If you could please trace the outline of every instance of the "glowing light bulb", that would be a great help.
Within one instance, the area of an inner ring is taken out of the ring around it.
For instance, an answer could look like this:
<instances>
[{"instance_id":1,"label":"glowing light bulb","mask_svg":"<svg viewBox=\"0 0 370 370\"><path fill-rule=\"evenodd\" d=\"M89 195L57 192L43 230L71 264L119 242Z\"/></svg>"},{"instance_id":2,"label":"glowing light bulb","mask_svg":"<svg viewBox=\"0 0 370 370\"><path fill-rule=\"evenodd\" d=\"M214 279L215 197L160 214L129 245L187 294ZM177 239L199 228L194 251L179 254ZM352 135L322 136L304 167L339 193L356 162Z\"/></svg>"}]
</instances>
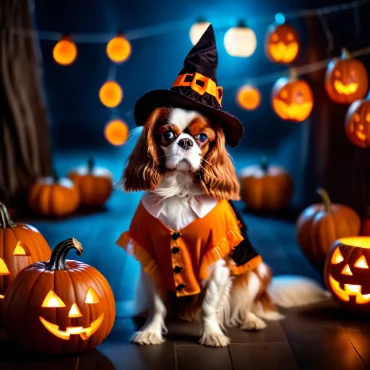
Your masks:
<instances>
[{"instance_id":1,"label":"glowing light bulb","mask_svg":"<svg viewBox=\"0 0 370 370\"><path fill-rule=\"evenodd\" d=\"M199 40L206 30L210 24L211 23L201 20L200 19L197 23L193 24L190 30L190 38L193 45L195 45Z\"/></svg>"},{"instance_id":2,"label":"glowing light bulb","mask_svg":"<svg viewBox=\"0 0 370 370\"><path fill-rule=\"evenodd\" d=\"M119 119L114 119L107 123L105 127L104 132L105 137L110 144L117 146L123 145L126 141L128 136L129 130L125 122Z\"/></svg>"},{"instance_id":3,"label":"glowing light bulb","mask_svg":"<svg viewBox=\"0 0 370 370\"><path fill-rule=\"evenodd\" d=\"M252 55L255 51L257 46L257 40L254 31L250 28L241 23L237 27L233 27L228 30L225 35L224 40L224 45L226 50L231 56L242 57L248 57Z\"/></svg>"}]
</instances>

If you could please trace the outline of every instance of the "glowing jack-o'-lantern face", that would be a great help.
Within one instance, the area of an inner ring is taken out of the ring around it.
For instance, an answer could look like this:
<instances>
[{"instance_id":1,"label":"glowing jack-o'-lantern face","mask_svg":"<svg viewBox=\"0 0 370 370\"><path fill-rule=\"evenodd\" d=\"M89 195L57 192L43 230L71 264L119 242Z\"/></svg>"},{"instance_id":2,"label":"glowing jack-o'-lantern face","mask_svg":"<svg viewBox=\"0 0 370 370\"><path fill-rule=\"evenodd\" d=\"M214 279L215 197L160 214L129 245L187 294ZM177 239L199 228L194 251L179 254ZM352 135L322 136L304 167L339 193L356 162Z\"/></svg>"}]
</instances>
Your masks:
<instances>
[{"instance_id":1,"label":"glowing jack-o'-lantern face","mask_svg":"<svg viewBox=\"0 0 370 370\"><path fill-rule=\"evenodd\" d=\"M313 108L313 96L311 88L305 81L301 80L289 79L285 77L281 77L275 84L272 91L272 102L273 108L280 118L296 122L301 122L308 118Z\"/></svg>"},{"instance_id":2,"label":"glowing jack-o'-lantern face","mask_svg":"<svg viewBox=\"0 0 370 370\"><path fill-rule=\"evenodd\" d=\"M370 237L350 237L340 239L334 244L326 260L325 273L325 277L328 288L334 295L341 304L349 308L357 311L370 313L370 271L369 267L370 259Z\"/></svg>"},{"instance_id":3,"label":"glowing jack-o'-lantern face","mask_svg":"<svg viewBox=\"0 0 370 370\"><path fill-rule=\"evenodd\" d=\"M300 44L297 33L293 27L287 24L273 24L269 29L266 39L265 43L265 47L266 55L273 61L279 63L290 63L295 60L298 54Z\"/></svg>"},{"instance_id":4,"label":"glowing jack-o'-lantern face","mask_svg":"<svg viewBox=\"0 0 370 370\"><path fill-rule=\"evenodd\" d=\"M348 137L353 144L359 147L365 148L370 146L370 99L364 100L358 100L353 103L350 107L347 112L345 123L346 132Z\"/></svg>"},{"instance_id":5,"label":"glowing jack-o'-lantern face","mask_svg":"<svg viewBox=\"0 0 370 370\"><path fill-rule=\"evenodd\" d=\"M325 84L326 89L329 96L335 103L349 104L364 97L368 89L368 77L366 69L362 62L351 58L347 50L343 48L341 58L337 58L331 61L328 65L326 73Z\"/></svg>"}]
</instances>

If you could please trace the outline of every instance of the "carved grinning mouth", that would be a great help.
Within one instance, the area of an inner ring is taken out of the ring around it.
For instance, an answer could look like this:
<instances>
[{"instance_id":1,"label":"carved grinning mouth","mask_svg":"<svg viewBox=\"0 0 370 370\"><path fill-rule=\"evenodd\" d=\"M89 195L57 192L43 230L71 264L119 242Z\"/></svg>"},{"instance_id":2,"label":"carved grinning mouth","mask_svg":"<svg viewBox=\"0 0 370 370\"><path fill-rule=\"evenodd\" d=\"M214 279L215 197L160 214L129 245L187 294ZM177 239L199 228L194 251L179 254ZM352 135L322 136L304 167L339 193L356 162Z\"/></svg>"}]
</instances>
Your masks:
<instances>
[{"instance_id":1,"label":"carved grinning mouth","mask_svg":"<svg viewBox=\"0 0 370 370\"><path fill-rule=\"evenodd\" d=\"M356 298L356 303L359 304L363 304L370 303L370 294L365 295L361 294L362 288L362 286L360 285L344 284L344 289L340 288L340 283L334 279L330 274L329 277L329 283L333 290L340 299L346 302L350 301L350 296L355 296Z\"/></svg>"},{"instance_id":2,"label":"carved grinning mouth","mask_svg":"<svg viewBox=\"0 0 370 370\"><path fill-rule=\"evenodd\" d=\"M357 91L358 87L358 83L353 83L345 84L341 81L339 80L335 80L334 82L334 86L337 92L345 95L349 95L354 93Z\"/></svg>"}]
</instances>

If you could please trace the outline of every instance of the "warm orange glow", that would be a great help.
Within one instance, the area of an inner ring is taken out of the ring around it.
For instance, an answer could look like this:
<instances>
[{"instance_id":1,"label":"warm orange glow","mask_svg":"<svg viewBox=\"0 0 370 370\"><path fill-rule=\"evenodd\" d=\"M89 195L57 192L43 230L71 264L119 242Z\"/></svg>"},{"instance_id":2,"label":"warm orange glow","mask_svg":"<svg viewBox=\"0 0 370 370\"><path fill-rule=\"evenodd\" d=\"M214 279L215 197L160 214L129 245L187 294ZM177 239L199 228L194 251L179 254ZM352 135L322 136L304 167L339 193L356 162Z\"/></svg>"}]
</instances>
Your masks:
<instances>
[{"instance_id":1,"label":"warm orange glow","mask_svg":"<svg viewBox=\"0 0 370 370\"><path fill-rule=\"evenodd\" d=\"M10 273L3 259L1 257L0 259L0 275L9 275Z\"/></svg>"},{"instance_id":2,"label":"warm orange glow","mask_svg":"<svg viewBox=\"0 0 370 370\"><path fill-rule=\"evenodd\" d=\"M66 305L64 303L58 296L54 291L50 290L48 294L46 296L42 304L42 307L50 307L48 308L56 307L54 308L66 307Z\"/></svg>"},{"instance_id":3,"label":"warm orange glow","mask_svg":"<svg viewBox=\"0 0 370 370\"><path fill-rule=\"evenodd\" d=\"M91 323L90 327L86 328L80 327L67 327L65 331L59 330L59 326L51 323L40 316L39 318L41 322L48 331L52 334L61 339L65 340L69 340L71 335L79 335L84 340L86 340L94 334L98 330L102 323L104 318L104 313L99 316L98 319Z\"/></svg>"},{"instance_id":4,"label":"warm orange glow","mask_svg":"<svg viewBox=\"0 0 370 370\"><path fill-rule=\"evenodd\" d=\"M0 293L0 299L4 299L4 295L1 295Z\"/></svg>"},{"instance_id":5,"label":"warm orange glow","mask_svg":"<svg viewBox=\"0 0 370 370\"><path fill-rule=\"evenodd\" d=\"M73 318L81 317L83 316L78 306L74 303L71 308L69 312L68 317Z\"/></svg>"},{"instance_id":6,"label":"warm orange glow","mask_svg":"<svg viewBox=\"0 0 370 370\"><path fill-rule=\"evenodd\" d=\"M240 88L237 93L237 102L240 107L249 110L253 110L257 108L260 104L261 100L261 96L260 91L256 88L250 85L245 85Z\"/></svg>"},{"instance_id":7,"label":"warm orange glow","mask_svg":"<svg viewBox=\"0 0 370 370\"><path fill-rule=\"evenodd\" d=\"M363 304L370 303L370 294L364 295L361 294L361 285L345 284L344 285L344 290L340 288L340 284L330 275L329 276L329 283L333 291L337 297L346 302L350 301L350 296L356 296L356 303L359 304Z\"/></svg>"},{"instance_id":8,"label":"warm orange glow","mask_svg":"<svg viewBox=\"0 0 370 370\"><path fill-rule=\"evenodd\" d=\"M349 246L362 248L365 249L370 249L370 237L345 237L347 238L342 238L337 241L340 243L340 244Z\"/></svg>"},{"instance_id":9,"label":"warm orange glow","mask_svg":"<svg viewBox=\"0 0 370 370\"><path fill-rule=\"evenodd\" d=\"M285 120L292 120L297 122L301 122L308 118L312 110L313 106L313 102L307 102L299 104L300 103L293 102L289 104L283 101L278 98L273 98L273 106L274 110L279 116L281 118Z\"/></svg>"},{"instance_id":10,"label":"warm orange glow","mask_svg":"<svg viewBox=\"0 0 370 370\"><path fill-rule=\"evenodd\" d=\"M292 62L296 57L298 53L299 49L299 46L297 42L283 43L285 42L280 42L276 43L270 43L269 50L272 59L277 62L288 63Z\"/></svg>"},{"instance_id":11,"label":"warm orange glow","mask_svg":"<svg viewBox=\"0 0 370 370\"><path fill-rule=\"evenodd\" d=\"M101 102L106 106L110 108L112 108L118 106L122 100L123 96L123 94L122 90L120 86L117 82L113 81L107 81L101 88L99 92L99 97Z\"/></svg>"},{"instance_id":12,"label":"warm orange glow","mask_svg":"<svg viewBox=\"0 0 370 370\"><path fill-rule=\"evenodd\" d=\"M128 59L131 53L131 45L129 41L121 35L118 35L108 42L106 50L108 56L112 61L117 63L121 63Z\"/></svg>"},{"instance_id":13,"label":"warm orange glow","mask_svg":"<svg viewBox=\"0 0 370 370\"><path fill-rule=\"evenodd\" d=\"M331 264L337 264L342 263L340 262L344 261L344 259L339 249L340 248L336 248L331 258Z\"/></svg>"},{"instance_id":14,"label":"warm orange glow","mask_svg":"<svg viewBox=\"0 0 370 370\"><path fill-rule=\"evenodd\" d=\"M129 132L127 125L122 120L116 119L107 123L105 127L104 132L105 137L110 144L117 146L123 145L126 142Z\"/></svg>"},{"instance_id":15,"label":"warm orange glow","mask_svg":"<svg viewBox=\"0 0 370 370\"><path fill-rule=\"evenodd\" d=\"M345 84L341 81L339 80L335 80L334 83L334 87L337 92L341 94L348 95L354 94L358 89L359 85L358 83L353 83Z\"/></svg>"},{"instance_id":16,"label":"warm orange glow","mask_svg":"<svg viewBox=\"0 0 370 370\"><path fill-rule=\"evenodd\" d=\"M29 254L27 250L27 248L23 242L19 241L18 242L13 253L14 256L28 256Z\"/></svg>"},{"instance_id":17,"label":"warm orange glow","mask_svg":"<svg viewBox=\"0 0 370 370\"><path fill-rule=\"evenodd\" d=\"M65 38L61 40L55 45L55 46L53 50L53 57L55 61L59 64L64 65L69 65L74 62L77 56L77 48L75 44L70 39L66 38Z\"/></svg>"},{"instance_id":18,"label":"warm orange glow","mask_svg":"<svg viewBox=\"0 0 370 370\"><path fill-rule=\"evenodd\" d=\"M363 269L368 269L369 267L367 262L364 256L362 256L355 262L354 267L355 267Z\"/></svg>"},{"instance_id":19,"label":"warm orange glow","mask_svg":"<svg viewBox=\"0 0 370 370\"><path fill-rule=\"evenodd\" d=\"M101 299L97 293L93 288L89 287L85 301L86 304L91 304L100 303L101 301Z\"/></svg>"},{"instance_id":20,"label":"warm orange glow","mask_svg":"<svg viewBox=\"0 0 370 370\"><path fill-rule=\"evenodd\" d=\"M340 284L330 275L329 276L329 283L334 293L335 293L337 297L344 301L349 301L349 294L340 288Z\"/></svg>"},{"instance_id":21,"label":"warm orange glow","mask_svg":"<svg viewBox=\"0 0 370 370\"><path fill-rule=\"evenodd\" d=\"M348 264L346 265L345 266L342 271L341 274L351 276L353 275L351 270Z\"/></svg>"}]
</instances>

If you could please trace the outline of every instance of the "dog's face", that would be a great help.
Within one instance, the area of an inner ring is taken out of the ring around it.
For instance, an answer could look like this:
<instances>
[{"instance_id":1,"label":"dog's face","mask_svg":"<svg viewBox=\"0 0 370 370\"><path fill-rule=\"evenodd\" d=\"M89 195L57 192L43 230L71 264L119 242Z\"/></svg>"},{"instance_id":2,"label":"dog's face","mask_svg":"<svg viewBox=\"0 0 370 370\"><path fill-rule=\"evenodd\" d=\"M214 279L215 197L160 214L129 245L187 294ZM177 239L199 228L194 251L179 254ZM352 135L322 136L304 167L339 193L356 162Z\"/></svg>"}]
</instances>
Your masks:
<instances>
[{"instance_id":1,"label":"dog's face","mask_svg":"<svg viewBox=\"0 0 370 370\"><path fill-rule=\"evenodd\" d=\"M171 171L189 172L194 176L194 183L198 183L205 193L217 199L239 199L239 185L234 168L225 147L225 136L221 126L195 111L189 111L178 108L158 108L153 112L144 125L142 134L130 157L122 179L126 191L153 190L158 186L164 174Z\"/></svg>"}]
</instances>

